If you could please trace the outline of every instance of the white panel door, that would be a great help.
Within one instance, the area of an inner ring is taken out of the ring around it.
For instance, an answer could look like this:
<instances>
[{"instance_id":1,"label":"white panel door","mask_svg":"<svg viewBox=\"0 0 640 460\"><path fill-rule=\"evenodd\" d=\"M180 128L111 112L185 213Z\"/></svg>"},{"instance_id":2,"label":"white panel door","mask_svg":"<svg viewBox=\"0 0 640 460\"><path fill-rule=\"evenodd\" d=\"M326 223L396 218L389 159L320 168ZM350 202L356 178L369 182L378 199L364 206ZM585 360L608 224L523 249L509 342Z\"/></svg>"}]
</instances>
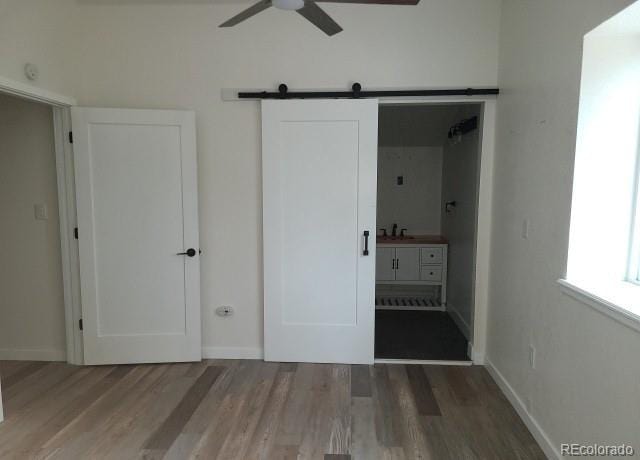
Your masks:
<instances>
[{"instance_id":1,"label":"white panel door","mask_svg":"<svg viewBox=\"0 0 640 460\"><path fill-rule=\"evenodd\" d=\"M376 281L391 281L395 280L395 248L385 247L376 247Z\"/></svg>"},{"instance_id":2,"label":"white panel door","mask_svg":"<svg viewBox=\"0 0 640 460\"><path fill-rule=\"evenodd\" d=\"M263 177L265 357L266 361L283 361L345 363L373 363L374 354L376 188L378 103L374 100L285 100L262 102ZM369 232L367 255L365 252L365 232Z\"/></svg>"},{"instance_id":3,"label":"white panel door","mask_svg":"<svg viewBox=\"0 0 640 460\"><path fill-rule=\"evenodd\" d=\"M201 359L201 344L195 119L194 112L87 108L73 108L72 113L79 240L85 364L197 361ZM190 249L189 255L178 255Z\"/></svg>"},{"instance_id":4,"label":"white panel door","mask_svg":"<svg viewBox=\"0 0 640 460\"><path fill-rule=\"evenodd\" d=\"M420 281L420 248L396 248L396 275L395 279L398 281Z\"/></svg>"}]
</instances>

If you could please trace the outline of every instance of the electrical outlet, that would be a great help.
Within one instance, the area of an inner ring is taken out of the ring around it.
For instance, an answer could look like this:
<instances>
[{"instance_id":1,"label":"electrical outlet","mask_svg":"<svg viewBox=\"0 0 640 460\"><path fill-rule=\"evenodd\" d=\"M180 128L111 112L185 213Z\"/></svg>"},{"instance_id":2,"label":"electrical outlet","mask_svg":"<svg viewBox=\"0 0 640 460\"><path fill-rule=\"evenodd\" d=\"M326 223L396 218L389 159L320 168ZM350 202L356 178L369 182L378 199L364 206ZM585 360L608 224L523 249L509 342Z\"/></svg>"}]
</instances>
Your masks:
<instances>
[{"instance_id":1,"label":"electrical outlet","mask_svg":"<svg viewBox=\"0 0 640 460\"><path fill-rule=\"evenodd\" d=\"M523 221L522 226L522 238L524 239L528 239L529 235L529 221L526 217Z\"/></svg>"},{"instance_id":2,"label":"electrical outlet","mask_svg":"<svg viewBox=\"0 0 640 460\"><path fill-rule=\"evenodd\" d=\"M536 350L534 346L530 344L529 347L529 362L530 366L532 369L536 369Z\"/></svg>"},{"instance_id":3,"label":"electrical outlet","mask_svg":"<svg viewBox=\"0 0 640 460\"><path fill-rule=\"evenodd\" d=\"M230 306L221 306L216 309L216 314L219 316L223 317L227 317L233 315L233 308Z\"/></svg>"},{"instance_id":4,"label":"electrical outlet","mask_svg":"<svg viewBox=\"0 0 640 460\"><path fill-rule=\"evenodd\" d=\"M38 220L47 220L48 218L48 210L46 204L35 204L34 206L34 210L35 218Z\"/></svg>"}]
</instances>

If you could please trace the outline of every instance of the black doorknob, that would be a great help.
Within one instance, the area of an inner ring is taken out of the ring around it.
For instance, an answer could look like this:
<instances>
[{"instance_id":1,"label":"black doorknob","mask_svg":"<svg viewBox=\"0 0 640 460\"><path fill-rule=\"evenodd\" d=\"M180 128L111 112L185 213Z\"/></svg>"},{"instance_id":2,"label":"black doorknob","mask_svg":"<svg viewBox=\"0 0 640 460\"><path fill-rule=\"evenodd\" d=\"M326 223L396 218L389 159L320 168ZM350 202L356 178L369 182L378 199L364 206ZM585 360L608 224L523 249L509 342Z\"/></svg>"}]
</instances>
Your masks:
<instances>
[{"instance_id":1,"label":"black doorknob","mask_svg":"<svg viewBox=\"0 0 640 460\"><path fill-rule=\"evenodd\" d=\"M186 252L182 252L177 254L178 255L185 255L189 257L194 257L196 254L196 250L192 248L189 248Z\"/></svg>"}]
</instances>

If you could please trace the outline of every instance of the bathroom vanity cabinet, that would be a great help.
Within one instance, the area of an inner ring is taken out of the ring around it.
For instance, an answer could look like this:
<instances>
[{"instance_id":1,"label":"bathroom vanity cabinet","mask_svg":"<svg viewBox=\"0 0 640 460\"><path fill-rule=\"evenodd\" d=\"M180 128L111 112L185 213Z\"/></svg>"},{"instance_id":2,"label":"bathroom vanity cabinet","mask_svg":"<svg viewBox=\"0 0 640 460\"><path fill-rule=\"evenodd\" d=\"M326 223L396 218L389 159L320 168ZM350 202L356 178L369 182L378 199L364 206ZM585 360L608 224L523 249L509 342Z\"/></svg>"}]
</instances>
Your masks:
<instances>
[{"instance_id":1,"label":"bathroom vanity cabinet","mask_svg":"<svg viewBox=\"0 0 640 460\"><path fill-rule=\"evenodd\" d=\"M393 285L424 285L441 287L441 303L446 305L447 263L447 257L448 245L442 237L414 237L403 239L378 239L376 251L376 284Z\"/></svg>"}]
</instances>

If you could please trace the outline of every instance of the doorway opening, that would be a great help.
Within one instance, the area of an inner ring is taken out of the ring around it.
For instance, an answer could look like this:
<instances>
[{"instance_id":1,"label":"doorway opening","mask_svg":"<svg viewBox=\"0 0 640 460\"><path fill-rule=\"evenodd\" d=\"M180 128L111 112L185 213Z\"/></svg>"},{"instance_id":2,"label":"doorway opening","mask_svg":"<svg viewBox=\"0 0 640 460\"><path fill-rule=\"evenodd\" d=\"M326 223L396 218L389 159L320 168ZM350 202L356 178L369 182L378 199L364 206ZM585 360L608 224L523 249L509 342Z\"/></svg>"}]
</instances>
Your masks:
<instances>
[{"instance_id":1,"label":"doorway opening","mask_svg":"<svg viewBox=\"0 0 640 460\"><path fill-rule=\"evenodd\" d=\"M1 142L9 142L13 153L0 148L5 155L19 163L20 171L16 168L9 170L13 183L21 177L36 188L25 189L21 183L14 189L21 195L4 197L7 209L23 206L16 213L26 227L35 226L38 230L30 236L41 239L34 242L33 247L17 247L23 251L16 256L17 266L8 262L7 267L13 267L17 270L24 269L23 265L33 263L24 255L31 254L38 263L38 269L27 278L28 284L11 287L38 291L41 298L44 287L38 283L49 277L48 293L58 303L62 294L63 313L55 318L58 331L24 346L30 348L9 348L4 355L6 359L59 361L64 360L71 364L82 364L82 335L80 319L78 250L75 229L77 225L75 206L75 197L70 112L69 108L76 103L75 99L23 83L2 78L0 82L1 107L5 118L3 122L6 135ZM37 308L31 305L26 309L19 312L19 329L30 327L28 312L34 313ZM49 316L36 314L35 321L41 323L49 320ZM59 320L64 322L64 340L60 339ZM37 183L33 181L38 177L47 179L43 190L44 179ZM42 249L42 239L47 240L47 250ZM34 338L31 329L25 339ZM57 241L49 241L53 234L57 235ZM40 331L47 325L39 324ZM46 298L47 305L54 301ZM51 285L52 277L58 280ZM29 155L35 156L28 163ZM0 405L0 421L3 411ZM17 311L14 302L11 308ZM52 348L45 346L54 343Z\"/></svg>"},{"instance_id":2,"label":"doorway opening","mask_svg":"<svg viewBox=\"0 0 640 460\"><path fill-rule=\"evenodd\" d=\"M476 250L479 197L482 120L482 103L406 104L382 103L379 107L376 277L375 359L471 361L469 342L473 341Z\"/></svg>"},{"instance_id":3,"label":"doorway opening","mask_svg":"<svg viewBox=\"0 0 640 460\"><path fill-rule=\"evenodd\" d=\"M54 122L54 111L50 105L0 93L0 198L0 208L4 221L0 229L0 239L3 244L3 267L0 279L0 290L3 294L0 303L0 359L30 361L66 361L67 347L61 241Z\"/></svg>"}]
</instances>

